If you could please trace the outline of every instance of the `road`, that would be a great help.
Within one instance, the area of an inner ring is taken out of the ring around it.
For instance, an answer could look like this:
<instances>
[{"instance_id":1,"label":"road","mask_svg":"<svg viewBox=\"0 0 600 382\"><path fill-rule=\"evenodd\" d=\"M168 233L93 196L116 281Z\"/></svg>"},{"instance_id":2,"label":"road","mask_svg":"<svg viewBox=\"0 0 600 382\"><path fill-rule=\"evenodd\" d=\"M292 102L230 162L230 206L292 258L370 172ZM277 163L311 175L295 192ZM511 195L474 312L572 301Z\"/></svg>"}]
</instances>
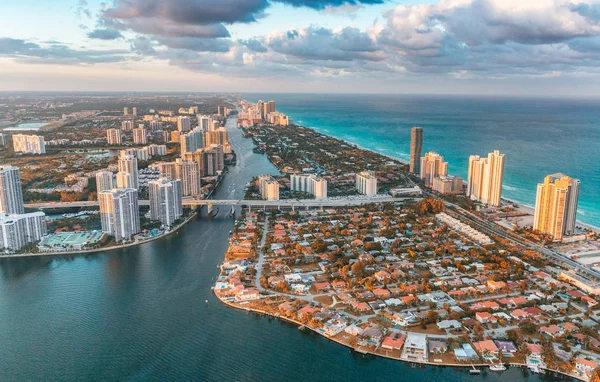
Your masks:
<instances>
[{"instance_id":1,"label":"road","mask_svg":"<svg viewBox=\"0 0 600 382\"><path fill-rule=\"evenodd\" d=\"M389 203L406 201L406 198L395 198L391 197L359 198L329 199L317 200L312 199L304 200L288 199L275 201L259 200L215 200L209 199L205 200L191 199L184 199L183 202L184 207L192 207L210 205L223 205L234 206L257 207L290 207L297 208L351 206L357 206L372 203ZM47 209L77 207L94 207L99 206L98 201L77 201L75 202L52 202L30 203L25 204L25 207L35 209ZM147 200L139 200L139 205L147 206L150 202Z\"/></svg>"},{"instance_id":2,"label":"road","mask_svg":"<svg viewBox=\"0 0 600 382\"><path fill-rule=\"evenodd\" d=\"M496 236L529 250L534 250L548 257L570 269L574 270L578 273L581 273L597 281L600 280L600 273L592 269L588 268L576 261L541 246L516 234L507 231L498 225L481 218L453 204L446 202L446 205L452 208L445 211L450 215L458 219L485 234L491 237Z\"/></svg>"}]
</instances>

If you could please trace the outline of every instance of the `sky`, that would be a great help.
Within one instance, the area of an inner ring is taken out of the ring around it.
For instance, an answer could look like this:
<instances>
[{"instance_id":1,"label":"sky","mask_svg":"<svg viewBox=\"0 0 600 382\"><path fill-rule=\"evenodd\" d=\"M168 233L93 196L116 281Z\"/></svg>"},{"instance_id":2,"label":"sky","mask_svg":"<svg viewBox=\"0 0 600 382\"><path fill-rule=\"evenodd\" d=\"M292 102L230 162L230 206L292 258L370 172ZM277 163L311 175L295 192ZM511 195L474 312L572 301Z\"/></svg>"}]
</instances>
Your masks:
<instances>
[{"instance_id":1,"label":"sky","mask_svg":"<svg viewBox=\"0 0 600 382\"><path fill-rule=\"evenodd\" d=\"M516 95L600 96L600 0L103 0L1 0L0 5L0 91L170 91L193 92L291 92Z\"/></svg>"}]
</instances>

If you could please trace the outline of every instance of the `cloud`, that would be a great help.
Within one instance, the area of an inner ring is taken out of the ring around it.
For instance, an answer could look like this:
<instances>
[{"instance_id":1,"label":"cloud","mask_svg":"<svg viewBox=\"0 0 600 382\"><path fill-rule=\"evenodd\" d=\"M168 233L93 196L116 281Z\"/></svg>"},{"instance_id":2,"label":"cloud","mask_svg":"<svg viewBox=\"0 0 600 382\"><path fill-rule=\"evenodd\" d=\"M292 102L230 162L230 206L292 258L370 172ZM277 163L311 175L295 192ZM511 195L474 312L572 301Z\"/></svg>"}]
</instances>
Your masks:
<instances>
[{"instance_id":1,"label":"cloud","mask_svg":"<svg viewBox=\"0 0 600 382\"><path fill-rule=\"evenodd\" d=\"M195 51L202 52L228 52L230 49L230 41L222 39L208 39L188 37L180 37L170 38L160 37L155 40L160 44L166 46L169 48Z\"/></svg>"},{"instance_id":2,"label":"cloud","mask_svg":"<svg viewBox=\"0 0 600 382\"><path fill-rule=\"evenodd\" d=\"M105 51L95 50L74 50L63 44L57 43L53 43L41 45L20 39L4 38L0 38L0 56L15 58L17 61L29 63L54 64L71 65L108 63L125 61L129 52L124 50L109 50Z\"/></svg>"},{"instance_id":3,"label":"cloud","mask_svg":"<svg viewBox=\"0 0 600 382\"><path fill-rule=\"evenodd\" d=\"M241 40L238 41L240 44L246 46L250 51L258 53L265 53L267 52L267 48L258 40L254 38L253 39Z\"/></svg>"},{"instance_id":4,"label":"cloud","mask_svg":"<svg viewBox=\"0 0 600 382\"><path fill-rule=\"evenodd\" d=\"M280 33L273 34L266 37L266 42L269 48L279 53L286 55L293 56L300 59L346 61L358 60L377 61L383 60L384 56L373 40L365 33L354 27L346 27L337 31L320 27L310 27L297 30L295 29Z\"/></svg>"},{"instance_id":5,"label":"cloud","mask_svg":"<svg viewBox=\"0 0 600 382\"><path fill-rule=\"evenodd\" d=\"M311 8L317 10L323 10L328 9L331 11L332 8L340 7L355 6L375 4L382 4L387 0L276 0L274 1L297 7L304 7Z\"/></svg>"},{"instance_id":6,"label":"cloud","mask_svg":"<svg viewBox=\"0 0 600 382\"><path fill-rule=\"evenodd\" d=\"M114 29L95 29L86 35L90 38L105 40L114 40L123 37L121 33L118 31Z\"/></svg>"}]
</instances>

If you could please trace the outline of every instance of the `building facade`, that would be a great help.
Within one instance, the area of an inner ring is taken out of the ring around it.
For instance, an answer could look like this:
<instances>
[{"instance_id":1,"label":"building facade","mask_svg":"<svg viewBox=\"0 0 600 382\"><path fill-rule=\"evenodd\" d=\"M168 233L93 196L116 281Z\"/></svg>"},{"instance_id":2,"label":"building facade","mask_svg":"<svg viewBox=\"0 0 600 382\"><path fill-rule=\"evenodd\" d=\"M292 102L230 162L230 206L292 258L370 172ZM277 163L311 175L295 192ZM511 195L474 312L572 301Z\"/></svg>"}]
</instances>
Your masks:
<instances>
[{"instance_id":1,"label":"building facade","mask_svg":"<svg viewBox=\"0 0 600 382\"><path fill-rule=\"evenodd\" d=\"M135 128L137 129L133 129L133 140L134 144L138 145L147 144L148 142L147 135L148 137L147 130L144 128Z\"/></svg>"},{"instance_id":2,"label":"building facade","mask_svg":"<svg viewBox=\"0 0 600 382\"><path fill-rule=\"evenodd\" d=\"M295 174L290 176L290 189L293 191L307 193L311 194L317 199L322 199L327 198L327 181L319 176L312 174L308 175L302 174Z\"/></svg>"},{"instance_id":3,"label":"building facade","mask_svg":"<svg viewBox=\"0 0 600 382\"><path fill-rule=\"evenodd\" d=\"M20 171L18 167L9 165L0 166L0 213L5 214L23 214L24 212L22 189L20 177Z\"/></svg>"},{"instance_id":4,"label":"building facade","mask_svg":"<svg viewBox=\"0 0 600 382\"><path fill-rule=\"evenodd\" d=\"M538 184L537 190L533 229L542 233L549 234L557 241L562 241L564 236L575 232L580 184L580 180L571 178L563 174L558 173L549 175L545 178L543 183Z\"/></svg>"},{"instance_id":5,"label":"building facade","mask_svg":"<svg viewBox=\"0 0 600 382\"><path fill-rule=\"evenodd\" d=\"M409 171L414 174L420 175L420 166L422 154L423 138L423 129L420 127L413 127L411 130L411 137L410 156Z\"/></svg>"},{"instance_id":6,"label":"building facade","mask_svg":"<svg viewBox=\"0 0 600 382\"><path fill-rule=\"evenodd\" d=\"M375 175L375 172L371 171L363 171L363 172L356 174L356 188L359 193L365 195L372 196L377 194L377 179Z\"/></svg>"},{"instance_id":7,"label":"building facade","mask_svg":"<svg viewBox=\"0 0 600 382\"><path fill-rule=\"evenodd\" d=\"M185 116L180 116L177 121L178 131L183 133L187 132L191 130L191 122L189 117Z\"/></svg>"},{"instance_id":8,"label":"building facade","mask_svg":"<svg viewBox=\"0 0 600 382\"><path fill-rule=\"evenodd\" d=\"M433 181L432 190L441 194L457 194L462 192L463 186L463 179L459 177L455 176L444 176L442 177L436 177Z\"/></svg>"},{"instance_id":9,"label":"building facade","mask_svg":"<svg viewBox=\"0 0 600 382\"><path fill-rule=\"evenodd\" d=\"M121 172L127 173L131 176L132 188L139 189L139 180L138 161L136 157L127 153L126 155L120 155L118 161L118 170L121 174ZM118 175L117 180L118 182Z\"/></svg>"},{"instance_id":10,"label":"building facade","mask_svg":"<svg viewBox=\"0 0 600 382\"><path fill-rule=\"evenodd\" d=\"M152 220L157 220L166 226L171 226L175 221L183 216L182 198L183 192L181 180L170 180L164 177L149 182L150 215Z\"/></svg>"},{"instance_id":11,"label":"building facade","mask_svg":"<svg viewBox=\"0 0 600 382\"><path fill-rule=\"evenodd\" d=\"M98 193L98 197L100 205L100 214L102 227L102 231L109 235L114 236L117 242L131 241L135 235L141 231L140 223L138 193L136 189L131 188L127 189L116 189L103 191Z\"/></svg>"},{"instance_id":12,"label":"building facade","mask_svg":"<svg viewBox=\"0 0 600 382\"><path fill-rule=\"evenodd\" d=\"M467 184L467 194L472 200L476 200L494 206L499 206L501 203L501 197L503 180L504 164L504 155L497 150L493 152L488 154L488 158L481 158L480 156L474 155L469 158L469 164Z\"/></svg>"},{"instance_id":13,"label":"building facade","mask_svg":"<svg viewBox=\"0 0 600 382\"><path fill-rule=\"evenodd\" d=\"M107 143L110 145L121 145L122 142L121 133L118 129L108 129L107 132Z\"/></svg>"},{"instance_id":14,"label":"building facade","mask_svg":"<svg viewBox=\"0 0 600 382\"><path fill-rule=\"evenodd\" d=\"M17 134L13 136L13 144L14 152L18 153L16 152L31 154L45 154L45 142L43 136L31 135Z\"/></svg>"},{"instance_id":15,"label":"building facade","mask_svg":"<svg viewBox=\"0 0 600 382\"><path fill-rule=\"evenodd\" d=\"M112 172L108 171L100 171L98 172L97 172L95 177L96 181L96 185L97 191L98 193L106 190L110 190L114 188L114 182L113 178L114 176Z\"/></svg>"},{"instance_id":16,"label":"building facade","mask_svg":"<svg viewBox=\"0 0 600 382\"><path fill-rule=\"evenodd\" d=\"M433 187L433 180L437 177L443 177L447 176L448 172L448 163L444 161L444 157L434 152L428 152L425 156L421 158L420 165L420 177L425 183L427 187Z\"/></svg>"},{"instance_id":17,"label":"building facade","mask_svg":"<svg viewBox=\"0 0 600 382\"><path fill-rule=\"evenodd\" d=\"M42 211L24 214L6 214L0 215L0 249L13 251L17 251L28 245L41 240L46 233L46 226L45 215Z\"/></svg>"}]
</instances>

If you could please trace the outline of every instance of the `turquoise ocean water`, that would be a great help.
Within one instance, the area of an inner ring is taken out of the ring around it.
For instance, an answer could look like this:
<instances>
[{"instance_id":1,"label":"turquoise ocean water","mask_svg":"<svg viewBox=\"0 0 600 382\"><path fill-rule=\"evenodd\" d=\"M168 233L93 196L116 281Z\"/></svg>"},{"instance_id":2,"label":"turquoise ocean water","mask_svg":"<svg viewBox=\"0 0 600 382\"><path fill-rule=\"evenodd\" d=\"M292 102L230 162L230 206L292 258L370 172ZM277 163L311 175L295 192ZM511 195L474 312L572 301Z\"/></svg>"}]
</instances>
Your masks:
<instances>
[{"instance_id":1,"label":"turquoise ocean water","mask_svg":"<svg viewBox=\"0 0 600 382\"><path fill-rule=\"evenodd\" d=\"M278 110L289 115L295 123L356 144L382 154L408 160L411 126L424 127L424 152L437 151L449 161L449 173L466 178L469 156L474 154L485 155L496 148L506 155L503 197L532 206L535 202L536 186L546 175L559 172L582 180L578 220L600 228L600 100L470 97L464 96L354 95L327 94L244 94L245 99L255 102L259 100L275 100Z\"/></svg>"}]
</instances>

